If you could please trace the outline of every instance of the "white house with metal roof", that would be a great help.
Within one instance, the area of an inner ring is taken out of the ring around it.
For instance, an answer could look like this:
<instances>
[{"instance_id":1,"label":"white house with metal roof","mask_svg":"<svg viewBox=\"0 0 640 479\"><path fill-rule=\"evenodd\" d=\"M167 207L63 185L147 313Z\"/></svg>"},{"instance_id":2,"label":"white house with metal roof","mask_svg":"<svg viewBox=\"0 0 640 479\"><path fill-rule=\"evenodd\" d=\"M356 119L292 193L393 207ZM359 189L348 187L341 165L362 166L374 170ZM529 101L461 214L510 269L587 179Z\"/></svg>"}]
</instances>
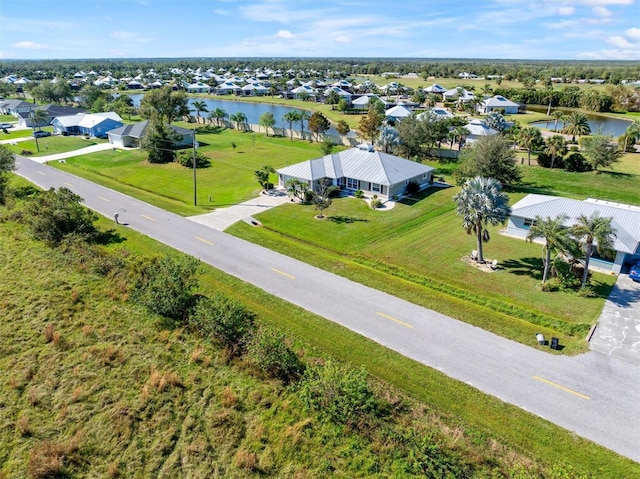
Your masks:
<instances>
[{"instance_id":1,"label":"white house with metal roof","mask_svg":"<svg viewBox=\"0 0 640 479\"><path fill-rule=\"evenodd\" d=\"M485 99L478 105L478 110L482 113L487 114L493 111L497 111L506 114L517 114L519 109L519 104L507 99L500 95L495 95L495 96Z\"/></svg>"},{"instance_id":2,"label":"white house with metal roof","mask_svg":"<svg viewBox=\"0 0 640 479\"><path fill-rule=\"evenodd\" d=\"M590 216L596 212L602 217L612 217L612 226L615 230L616 238L613 246L616 252L613 260L605 258L595 257L591 259L589 266L618 274L625 263L630 263L640 258L640 207L589 198L583 201L554 196L530 194L512 206L512 211L506 231L508 235L525 238L534 223L536 216L554 218L562 214L568 215L567 226L572 226L580 215Z\"/></svg>"},{"instance_id":3,"label":"white house with metal roof","mask_svg":"<svg viewBox=\"0 0 640 479\"><path fill-rule=\"evenodd\" d=\"M310 189L316 190L321 180L328 179L335 185L345 190L352 191L361 190L367 194L376 194L383 199L405 194L409 182L414 181L423 189L432 183L432 176L434 168L409 160L374 150L372 146L363 143L357 147L311 160L299 163L277 170L280 187L285 188L288 179L297 179L306 183Z\"/></svg>"}]
</instances>

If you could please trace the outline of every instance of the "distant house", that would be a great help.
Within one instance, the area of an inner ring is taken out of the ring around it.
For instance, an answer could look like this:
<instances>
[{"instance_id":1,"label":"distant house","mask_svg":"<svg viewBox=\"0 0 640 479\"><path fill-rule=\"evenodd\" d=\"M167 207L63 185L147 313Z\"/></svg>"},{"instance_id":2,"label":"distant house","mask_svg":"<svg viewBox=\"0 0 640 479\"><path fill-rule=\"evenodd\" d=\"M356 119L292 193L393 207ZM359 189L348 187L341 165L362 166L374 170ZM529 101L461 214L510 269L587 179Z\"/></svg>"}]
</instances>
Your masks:
<instances>
[{"instance_id":1,"label":"distant house","mask_svg":"<svg viewBox=\"0 0 640 479\"><path fill-rule=\"evenodd\" d=\"M292 97L295 99L306 99L311 98L315 99L318 95L318 91L314 88L308 85L301 85L291 90Z\"/></svg>"},{"instance_id":2,"label":"distant house","mask_svg":"<svg viewBox=\"0 0 640 479\"><path fill-rule=\"evenodd\" d=\"M242 91L240 87L233 82L228 80L217 86L216 91L218 95L235 94Z\"/></svg>"},{"instance_id":3,"label":"distant house","mask_svg":"<svg viewBox=\"0 0 640 479\"><path fill-rule=\"evenodd\" d=\"M188 84L185 88L188 93L209 93L211 89L209 85L199 82L195 82L197 83Z\"/></svg>"},{"instance_id":4,"label":"distant house","mask_svg":"<svg viewBox=\"0 0 640 479\"><path fill-rule=\"evenodd\" d=\"M466 137L466 142L473 142L479 138L478 137L495 135L499 133L498 131L488 126L479 120L475 119L469 122L468 124L463 126L469 133Z\"/></svg>"},{"instance_id":5,"label":"distant house","mask_svg":"<svg viewBox=\"0 0 640 479\"><path fill-rule=\"evenodd\" d=\"M40 106L32 105L32 109L27 112L20 112L18 115L18 124L22 127L45 126L51 124L51 123L55 117L74 115L87 112L83 109L67 106L49 104ZM33 125L32 118L32 114L36 109L43 110L47 115L47 119L37 125Z\"/></svg>"},{"instance_id":6,"label":"distant house","mask_svg":"<svg viewBox=\"0 0 640 479\"><path fill-rule=\"evenodd\" d=\"M0 103L0 113L7 115L11 115L18 116L19 113L29 112L37 106L32 103L30 103L23 100L2 100Z\"/></svg>"},{"instance_id":7,"label":"distant house","mask_svg":"<svg viewBox=\"0 0 640 479\"><path fill-rule=\"evenodd\" d=\"M525 238L535 221L536 216L554 218L562 214L568 215L567 226L572 226L580 215L590 216L596 212L602 217L612 217L612 226L616 231L616 238L613 245L615 252L615 259L609 259L596 256L590 260L590 267L612 272L618 274L625 263L630 263L640 259L640 207L604 201L591 198L583 201L553 196L529 194L513 205L506 232L508 235Z\"/></svg>"},{"instance_id":8,"label":"distant house","mask_svg":"<svg viewBox=\"0 0 640 479\"><path fill-rule=\"evenodd\" d=\"M269 90L268 88L258 83L250 83L242 87L241 92L242 90L242 95L247 96L263 96L267 94Z\"/></svg>"},{"instance_id":9,"label":"distant house","mask_svg":"<svg viewBox=\"0 0 640 479\"><path fill-rule=\"evenodd\" d=\"M374 150L370 145L362 144L357 147L311 160L299 163L277 170L280 187L284 188L288 180L294 178L306 183L310 189L317 190L321 180L327 179L340 188L350 191L361 190L368 194L376 194L383 199L404 194L410 181L415 181L422 189L432 183L432 176L434 168L412 161Z\"/></svg>"},{"instance_id":10,"label":"distant house","mask_svg":"<svg viewBox=\"0 0 640 479\"><path fill-rule=\"evenodd\" d=\"M443 94L443 99L446 101L454 101L467 102L475 100L475 95L472 93L461 87L457 87L446 91Z\"/></svg>"},{"instance_id":11,"label":"distant house","mask_svg":"<svg viewBox=\"0 0 640 479\"><path fill-rule=\"evenodd\" d=\"M505 114L518 114L520 105L519 104L509 100L504 97L499 95L495 95L482 101L478 106L478 110L482 113L488 114L494 111L502 112Z\"/></svg>"},{"instance_id":12,"label":"distant house","mask_svg":"<svg viewBox=\"0 0 640 479\"><path fill-rule=\"evenodd\" d=\"M100 138L107 138L107 132L116 128L123 126L122 118L114 112L103 112L101 113L82 113L74 115L55 117L51 123L54 129L54 133L65 135L75 135L82 134Z\"/></svg>"},{"instance_id":13,"label":"distant house","mask_svg":"<svg viewBox=\"0 0 640 479\"><path fill-rule=\"evenodd\" d=\"M401 105L397 105L385 111L385 117L390 120L399 121L404 119L412 115L412 111Z\"/></svg>"},{"instance_id":14,"label":"distant house","mask_svg":"<svg viewBox=\"0 0 640 479\"><path fill-rule=\"evenodd\" d=\"M425 90L422 90L426 93L440 94L441 96L445 91L446 93L447 89L438 84L435 83L430 86L423 89Z\"/></svg>"},{"instance_id":15,"label":"distant house","mask_svg":"<svg viewBox=\"0 0 640 479\"><path fill-rule=\"evenodd\" d=\"M365 94L355 99L351 102L353 108L359 110L366 110L369 108L369 104L372 98L375 98L380 101L386 106L387 102L379 97L378 95L372 94Z\"/></svg>"},{"instance_id":16,"label":"distant house","mask_svg":"<svg viewBox=\"0 0 640 479\"><path fill-rule=\"evenodd\" d=\"M428 118L428 117L432 117L438 120L453 118L455 115L445 109L441 107L434 107L430 109L417 115L417 119L422 121Z\"/></svg>"},{"instance_id":17,"label":"distant house","mask_svg":"<svg viewBox=\"0 0 640 479\"><path fill-rule=\"evenodd\" d=\"M126 88L132 90L136 90L143 89L143 84L136 80L132 80L127 83Z\"/></svg>"},{"instance_id":18,"label":"distant house","mask_svg":"<svg viewBox=\"0 0 640 479\"><path fill-rule=\"evenodd\" d=\"M111 144L118 148L126 148L124 147L135 148L140 147L140 140L143 138L148 126L148 120L137 123L125 125L107 132L108 139ZM170 125L171 130L178 135L176 140L170 146L176 148L193 145L193 130L183 128L172 125Z\"/></svg>"}]
</instances>

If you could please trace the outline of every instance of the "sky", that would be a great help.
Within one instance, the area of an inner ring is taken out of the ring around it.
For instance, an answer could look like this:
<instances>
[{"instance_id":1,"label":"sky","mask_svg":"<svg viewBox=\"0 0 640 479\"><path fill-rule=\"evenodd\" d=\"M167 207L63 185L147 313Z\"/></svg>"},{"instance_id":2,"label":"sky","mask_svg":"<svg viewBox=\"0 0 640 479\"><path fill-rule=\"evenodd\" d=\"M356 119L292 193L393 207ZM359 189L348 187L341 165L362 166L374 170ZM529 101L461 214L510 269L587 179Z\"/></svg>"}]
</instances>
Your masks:
<instances>
[{"instance_id":1,"label":"sky","mask_svg":"<svg viewBox=\"0 0 640 479\"><path fill-rule=\"evenodd\" d=\"M640 60L640 0L341 0L82 0L0 0L0 59L153 58L192 57L327 57L468 58L583 60Z\"/></svg>"}]
</instances>

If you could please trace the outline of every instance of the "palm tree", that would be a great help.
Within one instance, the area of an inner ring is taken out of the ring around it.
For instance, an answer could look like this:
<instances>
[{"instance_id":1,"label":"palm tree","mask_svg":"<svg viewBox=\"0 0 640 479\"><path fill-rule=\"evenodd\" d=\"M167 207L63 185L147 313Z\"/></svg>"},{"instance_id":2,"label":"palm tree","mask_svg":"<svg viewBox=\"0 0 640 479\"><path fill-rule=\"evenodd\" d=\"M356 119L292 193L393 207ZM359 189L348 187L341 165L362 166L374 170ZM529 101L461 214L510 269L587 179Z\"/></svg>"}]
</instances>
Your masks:
<instances>
[{"instance_id":1,"label":"palm tree","mask_svg":"<svg viewBox=\"0 0 640 479\"><path fill-rule=\"evenodd\" d=\"M551 115L554 119L554 132L558 131L557 130L558 121L562 119L564 117L564 113L560 110L554 110L551 114Z\"/></svg>"},{"instance_id":2,"label":"palm tree","mask_svg":"<svg viewBox=\"0 0 640 479\"><path fill-rule=\"evenodd\" d=\"M209 114L208 118L211 119L215 119L216 121L216 125L220 128L223 124L224 119L228 117L227 113L224 109L218 108L217 107L214 111Z\"/></svg>"},{"instance_id":3,"label":"palm tree","mask_svg":"<svg viewBox=\"0 0 640 479\"><path fill-rule=\"evenodd\" d=\"M572 112L563 118L564 126L561 133L572 135L572 143L575 143L575 136L588 135L591 131L588 121L588 117L584 113L578 112Z\"/></svg>"},{"instance_id":4,"label":"palm tree","mask_svg":"<svg viewBox=\"0 0 640 479\"><path fill-rule=\"evenodd\" d=\"M32 126L35 132L36 126L40 132L42 124L46 124L49 119L49 116L46 111L40 108L35 109L37 110L31 112L31 118ZM39 146L38 137L34 135L34 137L36 144L37 151L39 152Z\"/></svg>"},{"instance_id":5,"label":"palm tree","mask_svg":"<svg viewBox=\"0 0 640 479\"><path fill-rule=\"evenodd\" d=\"M302 110L299 112L298 121L300 122L301 132L301 136L303 140L304 138L304 122L309 120L310 118L310 114L308 111Z\"/></svg>"},{"instance_id":6,"label":"palm tree","mask_svg":"<svg viewBox=\"0 0 640 479\"><path fill-rule=\"evenodd\" d=\"M208 110L205 102L203 101L196 100L192 102L192 106L196 112L197 118L197 123L200 123L200 112L208 112Z\"/></svg>"},{"instance_id":7,"label":"palm tree","mask_svg":"<svg viewBox=\"0 0 640 479\"><path fill-rule=\"evenodd\" d=\"M245 114L241 112L240 112L230 115L230 120L236 123L236 128L239 130L243 129L242 126L247 122L247 118Z\"/></svg>"},{"instance_id":8,"label":"palm tree","mask_svg":"<svg viewBox=\"0 0 640 479\"><path fill-rule=\"evenodd\" d=\"M283 115L282 119L283 121L288 123L289 124L290 136L291 141L293 138L293 130L292 126L294 122L300 121L300 111L296 110L290 110L284 115Z\"/></svg>"},{"instance_id":9,"label":"palm tree","mask_svg":"<svg viewBox=\"0 0 640 479\"><path fill-rule=\"evenodd\" d=\"M477 176L466 181L460 192L455 195L453 199L456 203L456 210L458 215L463 217L462 226L468 234L475 233L477 241L477 259L478 263L485 263L482 248L483 242L488 242L490 238L488 227L490 225L494 226L505 222L510 214L512 209L508 206L509 199L507 194L503 192L501 183L494 179Z\"/></svg>"},{"instance_id":10,"label":"palm tree","mask_svg":"<svg viewBox=\"0 0 640 479\"><path fill-rule=\"evenodd\" d=\"M466 137L469 133L469 131L465 127L460 125L461 126L456 126L453 131L458 142L458 150L461 150L463 144Z\"/></svg>"},{"instance_id":11,"label":"palm tree","mask_svg":"<svg viewBox=\"0 0 640 479\"><path fill-rule=\"evenodd\" d=\"M394 128L390 126L385 126L381 128L379 136L376 143L386 153L390 153L394 147L398 146L401 142L400 137L398 131Z\"/></svg>"},{"instance_id":12,"label":"palm tree","mask_svg":"<svg viewBox=\"0 0 640 479\"><path fill-rule=\"evenodd\" d=\"M564 138L560 135L554 135L548 139L546 143L545 152L551 156L551 168L553 169L555 161L557 155L563 156L567 151L566 142Z\"/></svg>"},{"instance_id":13,"label":"palm tree","mask_svg":"<svg viewBox=\"0 0 640 479\"><path fill-rule=\"evenodd\" d=\"M565 251L569 240L569 229L565 224L568 218L567 215L561 214L554 218L548 217L545 219L537 215L526 238L527 240L532 241L538 238L542 238L546 241L543 246L543 251L545 255L544 264L543 283L546 283L550 269L551 263L551 252Z\"/></svg>"},{"instance_id":14,"label":"palm tree","mask_svg":"<svg viewBox=\"0 0 640 479\"><path fill-rule=\"evenodd\" d=\"M616 230L612 226L612 217L601 217L597 211L589 217L583 214L579 216L571 231L572 236L582 245L585 254L584 267L582 282L582 288L586 285L588 274L588 269L591 256L595 252L605 255L612 251L614 242L616 237Z\"/></svg>"},{"instance_id":15,"label":"palm tree","mask_svg":"<svg viewBox=\"0 0 640 479\"><path fill-rule=\"evenodd\" d=\"M544 140L543 141L542 135L539 129L535 127L526 127L521 129L517 137L517 141L519 145L527 149L528 155L528 165L530 166L531 153L532 149L542 144Z\"/></svg>"}]
</instances>

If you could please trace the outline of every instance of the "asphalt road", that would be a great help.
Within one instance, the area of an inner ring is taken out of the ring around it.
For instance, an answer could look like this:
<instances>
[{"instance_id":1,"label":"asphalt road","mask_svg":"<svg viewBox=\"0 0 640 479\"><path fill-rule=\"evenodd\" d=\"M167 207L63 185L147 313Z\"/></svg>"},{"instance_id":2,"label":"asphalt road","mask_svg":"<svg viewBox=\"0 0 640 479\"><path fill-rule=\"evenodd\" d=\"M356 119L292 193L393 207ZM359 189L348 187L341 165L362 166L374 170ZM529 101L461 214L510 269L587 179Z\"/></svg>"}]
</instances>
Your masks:
<instances>
[{"instance_id":1,"label":"asphalt road","mask_svg":"<svg viewBox=\"0 0 640 479\"><path fill-rule=\"evenodd\" d=\"M18 158L17 173L44 188L65 186L81 196L88 207L108 217L118 212L120 222L137 231L184 252L266 291L372 339L387 347L499 398L533 413L634 460L640 462L640 367L597 352L590 352L577 357L556 356L500 337L475 327L316 268L299 261L223 233L69 174L24 158Z\"/></svg>"}]
</instances>

